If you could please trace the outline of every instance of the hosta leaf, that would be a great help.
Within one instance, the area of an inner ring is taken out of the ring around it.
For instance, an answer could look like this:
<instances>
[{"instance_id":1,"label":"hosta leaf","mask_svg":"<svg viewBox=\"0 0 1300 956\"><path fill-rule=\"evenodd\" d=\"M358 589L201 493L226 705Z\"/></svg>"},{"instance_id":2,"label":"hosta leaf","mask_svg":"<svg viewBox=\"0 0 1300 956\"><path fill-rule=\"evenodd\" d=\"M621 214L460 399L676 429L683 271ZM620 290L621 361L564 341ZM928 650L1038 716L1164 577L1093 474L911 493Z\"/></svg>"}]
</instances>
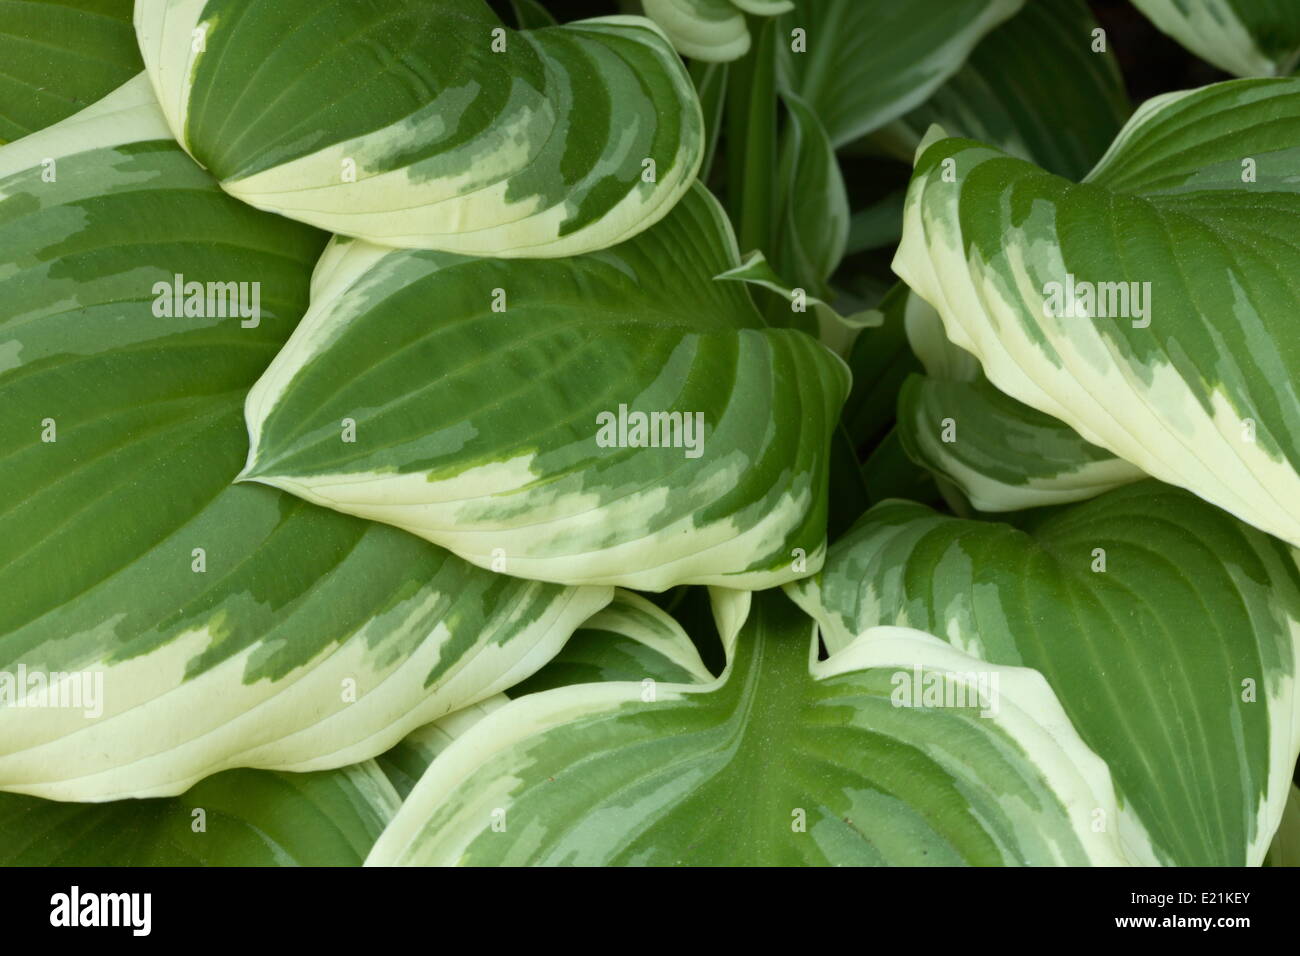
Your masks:
<instances>
[{"instance_id":1,"label":"hosta leaf","mask_svg":"<svg viewBox=\"0 0 1300 956\"><path fill-rule=\"evenodd\" d=\"M57 802L0 792L0 864L8 866L359 866L400 805L397 792L372 761L338 770L299 774L235 769L208 778L178 797L87 804Z\"/></svg>"},{"instance_id":2,"label":"hosta leaf","mask_svg":"<svg viewBox=\"0 0 1300 956\"><path fill-rule=\"evenodd\" d=\"M1082 177L1099 160L1131 111L1113 49L1095 50L1097 25L1084 0L1053 0L1029 3L980 41L962 67L923 104L880 133L908 160L930 126L937 123L953 135L979 140L1041 165L1049 171L1074 178Z\"/></svg>"},{"instance_id":3,"label":"hosta leaf","mask_svg":"<svg viewBox=\"0 0 1300 956\"><path fill-rule=\"evenodd\" d=\"M675 47L682 55L706 62L728 62L744 56L750 49L751 39L744 14L771 16L787 12L793 8L793 0L643 0L644 12L663 29Z\"/></svg>"},{"instance_id":4,"label":"hosta leaf","mask_svg":"<svg viewBox=\"0 0 1300 956\"><path fill-rule=\"evenodd\" d=\"M662 590L683 582L759 588L798 577L793 558L805 555L813 571L822 552L826 525L826 448L849 382L847 370L832 354L800 331L764 328L742 285L712 279L736 263L735 241L716 201L700 186L654 228L613 249L561 261L476 260L443 253L394 251L358 242L334 242L318 270L313 307L249 396L246 409L252 448L243 478L281 487L316 503L406 528L480 565L539 580ZM341 441L343 420L355 422L355 441Z\"/></svg>"},{"instance_id":5,"label":"hosta leaf","mask_svg":"<svg viewBox=\"0 0 1300 956\"><path fill-rule=\"evenodd\" d=\"M290 220L260 214L230 198L174 144L143 75L75 117L0 150L0 464L0 693L0 788L67 800L173 795L225 767L320 770L373 756L421 724L512 684L545 663L578 624L611 598L609 589L571 590L486 573L407 534L314 507L269 488L231 484L248 449L241 408L247 390L285 341L307 304L308 276L325 237ZM89 708L44 708L32 675L65 674L97 698ZM175 276L187 282L236 284L229 299L193 300L199 314L171 314Z\"/></svg>"},{"instance_id":6,"label":"hosta leaf","mask_svg":"<svg viewBox=\"0 0 1300 956\"><path fill-rule=\"evenodd\" d=\"M1165 481L1183 486L1272 534L1300 544L1300 339L1293 331L1300 300L1300 251L1289 238L1300 209L1300 79L1238 80L1151 100L1141 108L1085 183L1075 185L998 151L959 138L936 141L920 155L907 201L904 238L893 263L896 272L939 311L951 340L977 356L993 384L1015 398L1065 422L1085 438Z\"/></svg>"},{"instance_id":7,"label":"hosta leaf","mask_svg":"<svg viewBox=\"0 0 1300 956\"><path fill-rule=\"evenodd\" d=\"M840 146L881 127L922 103L959 68L981 37L1020 8L1025 0L911 0L907 4L889 0L797 0L794 11L782 17L780 35L786 88L802 96L818 114L834 145ZM804 49L799 50L796 30L803 31Z\"/></svg>"},{"instance_id":8,"label":"hosta leaf","mask_svg":"<svg viewBox=\"0 0 1300 956\"><path fill-rule=\"evenodd\" d=\"M1114 812L1113 788L1103 764L1081 744L1040 675L1024 669L989 667L918 631L884 628L823 661L817 661L811 623L777 592L758 595L723 678L706 685L660 685L653 700L645 700L639 681L578 685L518 699L470 729L437 757L374 848L367 865L408 864L959 864L1125 863L1114 834L1092 832L1093 809ZM898 706L898 679L979 681L978 670L998 693L960 701L964 706Z\"/></svg>"},{"instance_id":9,"label":"hosta leaf","mask_svg":"<svg viewBox=\"0 0 1300 956\"><path fill-rule=\"evenodd\" d=\"M662 217L692 184L702 157L702 118L687 70L661 33L645 18L612 17L523 32L502 27L482 0L138 0L135 19L145 63L172 130L185 148L243 202L343 234L389 245L498 256L554 257L603 248L635 234Z\"/></svg>"},{"instance_id":10,"label":"hosta leaf","mask_svg":"<svg viewBox=\"0 0 1300 956\"><path fill-rule=\"evenodd\" d=\"M1200 57L1228 72L1240 76L1283 75L1294 71L1300 58L1300 18L1291 0L1133 0L1134 4L1160 29Z\"/></svg>"},{"instance_id":11,"label":"hosta leaf","mask_svg":"<svg viewBox=\"0 0 1300 956\"><path fill-rule=\"evenodd\" d=\"M906 300L906 328L913 351L923 360L928 374L908 377L898 398L899 416L898 435L910 458L956 484L975 508L990 513L1082 500L1146 476L1140 469L1083 440L1070 426L1008 396L991 385L971 355L947 341L942 323L934 309L912 293Z\"/></svg>"},{"instance_id":12,"label":"hosta leaf","mask_svg":"<svg viewBox=\"0 0 1300 956\"><path fill-rule=\"evenodd\" d=\"M510 696L515 697L572 684L608 681L644 681L676 683L709 682L714 678L705 666L694 643L674 617L640 595L619 589L611 603L582 625L553 659L532 677L511 689Z\"/></svg>"},{"instance_id":13,"label":"hosta leaf","mask_svg":"<svg viewBox=\"0 0 1300 956\"><path fill-rule=\"evenodd\" d=\"M819 621L828 649L843 648L874 625L918 627L945 636L956 648L999 665L1031 667L1044 675L1085 743L1109 763L1124 809L1118 828L1136 854L1149 838L1156 860L1177 865L1256 865L1261 861L1283 810L1300 740L1300 708L1295 697L1300 609L1300 580L1295 551L1181 490L1145 481L1071 507L1021 516L1022 531L1005 524L959 520L911 503L887 502L876 507L832 548L821 576L791 587L792 596Z\"/></svg>"},{"instance_id":14,"label":"hosta leaf","mask_svg":"<svg viewBox=\"0 0 1300 956\"><path fill-rule=\"evenodd\" d=\"M0 146L64 119L103 97L139 72L142 65L131 24L132 0L0 0L0 127Z\"/></svg>"}]
</instances>

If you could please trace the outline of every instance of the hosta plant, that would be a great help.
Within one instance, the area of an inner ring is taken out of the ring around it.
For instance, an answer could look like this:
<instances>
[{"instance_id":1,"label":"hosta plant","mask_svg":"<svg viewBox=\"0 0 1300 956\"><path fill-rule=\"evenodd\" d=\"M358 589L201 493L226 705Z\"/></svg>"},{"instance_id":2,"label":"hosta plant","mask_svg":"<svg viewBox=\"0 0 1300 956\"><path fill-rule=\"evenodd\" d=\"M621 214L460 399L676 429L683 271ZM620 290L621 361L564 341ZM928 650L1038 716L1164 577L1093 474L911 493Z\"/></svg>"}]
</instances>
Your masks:
<instances>
[{"instance_id":1,"label":"hosta plant","mask_svg":"<svg viewBox=\"0 0 1300 956\"><path fill-rule=\"evenodd\" d=\"M1293 774L1300 745L1300 284L1300 12L1232 0L1090 4L1080 0L643 0L1 0L0 87L0 862L16 865L1283 865L1296 859ZM1207 82L1189 89L1130 55L1149 43Z\"/></svg>"}]
</instances>

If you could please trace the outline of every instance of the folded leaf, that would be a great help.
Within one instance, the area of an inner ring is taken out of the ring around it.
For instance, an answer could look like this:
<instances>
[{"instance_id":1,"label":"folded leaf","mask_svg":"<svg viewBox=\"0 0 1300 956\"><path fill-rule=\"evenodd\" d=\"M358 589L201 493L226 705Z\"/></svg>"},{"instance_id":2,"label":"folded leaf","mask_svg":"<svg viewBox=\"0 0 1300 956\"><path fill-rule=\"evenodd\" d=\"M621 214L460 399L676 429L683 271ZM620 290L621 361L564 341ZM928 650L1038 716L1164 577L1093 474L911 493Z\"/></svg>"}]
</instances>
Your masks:
<instances>
[{"instance_id":1,"label":"folded leaf","mask_svg":"<svg viewBox=\"0 0 1300 956\"><path fill-rule=\"evenodd\" d=\"M143 69L131 24L132 0L5 0L0 3L0 129L0 146L56 123L94 103Z\"/></svg>"},{"instance_id":2,"label":"folded leaf","mask_svg":"<svg viewBox=\"0 0 1300 956\"><path fill-rule=\"evenodd\" d=\"M401 803L396 791L372 761L337 770L298 774L233 769L209 778L177 797L92 804L65 803L0 792L0 864L7 866L169 866L359 866Z\"/></svg>"},{"instance_id":3,"label":"folded leaf","mask_svg":"<svg viewBox=\"0 0 1300 956\"><path fill-rule=\"evenodd\" d=\"M0 475L0 788L71 801L179 794L203 777L226 768L325 769L371 757L420 725L508 686L545 664L577 625L611 598L610 589L573 590L521 581L478 569L407 534L314 507L270 488L231 485L248 448L241 410L247 390L285 341L307 304L308 278L325 236L289 220L256 212L230 198L175 145L143 75L76 116L0 151Z\"/></svg>"},{"instance_id":4,"label":"folded leaf","mask_svg":"<svg viewBox=\"0 0 1300 956\"><path fill-rule=\"evenodd\" d=\"M820 662L811 625L780 593L757 594L753 612L739 634L725 675L711 684L660 685L648 701L639 682L585 684L522 697L479 722L437 757L376 845L366 865L482 865L1103 864L1127 863L1115 835L1092 830L1093 812L1116 813L1112 784L1104 766L1078 739L1041 676L1022 668L990 667L921 632L885 627ZM899 692L911 680L950 687L953 696L928 702ZM978 696L977 682L997 692Z\"/></svg>"},{"instance_id":5,"label":"folded leaf","mask_svg":"<svg viewBox=\"0 0 1300 956\"><path fill-rule=\"evenodd\" d=\"M1289 278L1300 270L1300 250L1288 239L1300 210L1300 79L1234 81L1154 99L1140 109L1087 181L1079 186L967 139L939 139L920 155L906 205L904 237L894 261L895 272L937 309L953 342L976 355L993 384L1016 399L1065 422L1083 437L1165 481L1185 487L1264 530L1300 545L1300 339L1294 332L1300 292Z\"/></svg>"},{"instance_id":6,"label":"folded leaf","mask_svg":"<svg viewBox=\"0 0 1300 956\"><path fill-rule=\"evenodd\" d=\"M337 239L321 260L311 310L247 399L251 451L243 477L287 490L317 504L396 525L450 549L475 564L534 579L661 590L685 582L757 589L794 579L817 568L826 538L826 448L849 383L843 362L802 332L765 328L741 284L713 280L737 261L734 239L716 201L699 186L658 226L613 249L560 261L477 260L444 253L397 251ZM341 440L343 420L356 423L352 440Z\"/></svg>"},{"instance_id":7,"label":"folded leaf","mask_svg":"<svg viewBox=\"0 0 1300 956\"><path fill-rule=\"evenodd\" d=\"M1133 0L1135 6L1163 31L1197 55L1224 70L1239 76L1285 75L1294 71L1300 58L1300 20L1293 5L1285 0Z\"/></svg>"},{"instance_id":8,"label":"folded leaf","mask_svg":"<svg viewBox=\"0 0 1300 956\"><path fill-rule=\"evenodd\" d=\"M662 33L643 17L609 17L520 32L501 26L483 0L396 0L363 4L350 0L138 0L135 21L146 66L176 139L233 194L246 203L333 231L392 246L449 250L478 255L544 257L571 255L610 246L645 229L667 213L694 181L702 156L702 117L691 79Z\"/></svg>"},{"instance_id":9,"label":"folded leaf","mask_svg":"<svg viewBox=\"0 0 1300 956\"><path fill-rule=\"evenodd\" d=\"M998 665L1030 667L1043 674L1085 743L1108 763L1124 809L1121 819L1099 818L1100 825L1119 830L1134 855L1176 865L1259 865L1282 814L1300 742L1300 705L1295 694L1300 628L1300 576L1294 551L1183 491L1145 481L1070 507L1021 517L1022 531L1005 524L956 519L911 503L887 502L874 508L832 548L821 576L791 587L791 595L820 623L823 640L833 652L878 625L912 626L945 636L955 648Z\"/></svg>"}]
</instances>

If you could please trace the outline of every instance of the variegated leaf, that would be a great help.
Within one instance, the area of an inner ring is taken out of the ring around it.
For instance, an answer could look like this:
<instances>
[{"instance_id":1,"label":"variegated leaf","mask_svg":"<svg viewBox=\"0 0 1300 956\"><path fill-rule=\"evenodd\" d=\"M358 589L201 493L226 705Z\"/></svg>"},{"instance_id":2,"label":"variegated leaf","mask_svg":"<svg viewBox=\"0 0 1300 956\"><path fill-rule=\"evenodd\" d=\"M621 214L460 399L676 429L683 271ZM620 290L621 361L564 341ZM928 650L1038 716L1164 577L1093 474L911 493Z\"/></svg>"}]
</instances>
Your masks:
<instances>
[{"instance_id":1,"label":"variegated leaf","mask_svg":"<svg viewBox=\"0 0 1300 956\"><path fill-rule=\"evenodd\" d=\"M662 33L643 17L608 17L519 32L501 26L483 0L138 0L135 19L143 58L171 128L182 145L240 200L335 232L393 246L507 257L556 257L601 249L636 234L665 215L694 181L702 156L702 117L691 79Z\"/></svg>"},{"instance_id":2,"label":"variegated leaf","mask_svg":"<svg viewBox=\"0 0 1300 956\"><path fill-rule=\"evenodd\" d=\"M232 767L308 770L335 767L375 755L418 726L513 684L546 663L577 625L611 598L610 588L566 589L485 572L402 532L317 508L269 488L231 484L247 451L241 408L248 388L278 351L307 305L308 275L326 237L292 221L259 213L226 196L173 142L143 74L91 108L0 152L0 435L0 788L70 801L179 794L208 774Z\"/></svg>"},{"instance_id":3,"label":"variegated leaf","mask_svg":"<svg viewBox=\"0 0 1300 956\"><path fill-rule=\"evenodd\" d=\"M1149 481L1124 487L1078 505L1019 516L1017 526L952 518L913 503L887 502L869 511L831 550L822 574L788 590L817 619L829 650L843 648L877 625L913 626L945 637L955 648L998 665L1031 667L1044 675L1082 738L1110 767L1123 807L1120 818L1099 815L1094 822L1120 834L1136 856L1174 865L1259 865L1281 817L1300 743L1300 708L1295 685L1300 656L1300 572L1295 551L1181 490Z\"/></svg>"},{"instance_id":4,"label":"variegated leaf","mask_svg":"<svg viewBox=\"0 0 1300 956\"><path fill-rule=\"evenodd\" d=\"M133 0L0 0L0 145L45 128L89 106L137 74L143 68L131 24Z\"/></svg>"},{"instance_id":5,"label":"variegated leaf","mask_svg":"<svg viewBox=\"0 0 1300 956\"><path fill-rule=\"evenodd\" d=\"M800 95L818 115L836 147L875 130L921 104L958 69L981 37L1020 9L1025 0L871 0L796 0L795 9L781 18L780 42L785 88Z\"/></svg>"},{"instance_id":6,"label":"variegated leaf","mask_svg":"<svg viewBox=\"0 0 1300 956\"><path fill-rule=\"evenodd\" d=\"M757 595L748 621L736 637L726 673L711 684L661 685L653 700L646 700L640 683L611 682L566 687L518 699L475 725L436 758L374 848L367 865L591 865L981 864L1128 863L1114 832L1096 832L1090 824L1094 809L1116 814L1113 787L1104 764L1082 744L1040 675L1024 668L990 667L925 634L900 628L882 628L819 662L811 623L778 592ZM929 699L900 692L909 681L949 689Z\"/></svg>"},{"instance_id":7,"label":"variegated leaf","mask_svg":"<svg viewBox=\"0 0 1300 956\"><path fill-rule=\"evenodd\" d=\"M1293 0L1133 0L1134 4L1160 29L1197 55L1223 70L1241 77L1284 75L1293 72L1300 63L1300 18Z\"/></svg>"},{"instance_id":8,"label":"variegated leaf","mask_svg":"<svg viewBox=\"0 0 1300 956\"><path fill-rule=\"evenodd\" d=\"M1146 477L1140 469L1081 438L1071 427L1004 394L989 383L973 356L948 341L942 323L933 307L910 292L901 305L912 349L925 365L927 375L910 375L898 396L898 435L910 458L957 485L977 510L997 512L1078 501Z\"/></svg>"},{"instance_id":9,"label":"variegated leaf","mask_svg":"<svg viewBox=\"0 0 1300 956\"><path fill-rule=\"evenodd\" d=\"M446 253L394 251L360 242L336 240L321 259L311 309L245 403L252 449L242 478L285 489L317 504L396 525L450 549L475 564L538 580L662 590L684 582L761 588L793 579L818 567L826 530L826 458L829 439L848 385L848 371L835 356L800 331L764 328L742 285L712 279L736 263L735 240L717 202L699 186L656 227L613 249L560 261L470 259ZM339 442L339 422L355 421L355 442Z\"/></svg>"},{"instance_id":10,"label":"variegated leaf","mask_svg":"<svg viewBox=\"0 0 1300 956\"><path fill-rule=\"evenodd\" d=\"M751 40L745 14L772 16L787 12L794 7L792 0L643 0L644 12L663 29L675 47L682 55L707 62L728 62L744 56L750 50Z\"/></svg>"},{"instance_id":11,"label":"variegated leaf","mask_svg":"<svg viewBox=\"0 0 1300 956\"><path fill-rule=\"evenodd\" d=\"M1300 212L1300 79L1237 80L1153 99L1141 108L1083 184L1074 184L996 150L962 139L939 139L920 154L907 201L903 239L893 269L938 311L953 342L976 355L993 384L1016 399L1065 422L1085 438L1165 481L1184 486L1264 530L1300 545L1300 338L1293 333L1300 292L1291 278L1300 271L1300 249L1288 238Z\"/></svg>"},{"instance_id":12,"label":"variegated leaf","mask_svg":"<svg viewBox=\"0 0 1300 956\"><path fill-rule=\"evenodd\" d=\"M337 770L298 774L266 771L232 770L210 777L177 797L89 804L58 802L0 792L0 866L138 867L143 866L355 866L361 863L401 803L397 792L372 760Z\"/></svg>"}]
</instances>

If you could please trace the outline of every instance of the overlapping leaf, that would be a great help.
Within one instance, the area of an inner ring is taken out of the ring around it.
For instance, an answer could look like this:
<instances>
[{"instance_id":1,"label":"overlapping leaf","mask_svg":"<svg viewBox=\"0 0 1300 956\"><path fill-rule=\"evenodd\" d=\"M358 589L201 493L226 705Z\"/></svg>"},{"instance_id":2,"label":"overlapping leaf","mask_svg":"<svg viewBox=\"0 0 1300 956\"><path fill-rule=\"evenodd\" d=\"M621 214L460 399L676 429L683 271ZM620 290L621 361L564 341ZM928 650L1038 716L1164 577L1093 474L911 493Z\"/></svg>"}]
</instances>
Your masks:
<instances>
[{"instance_id":1,"label":"overlapping leaf","mask_svg":"<svg viewBox=\"0 0 1300 956\"><path fill-rule=\"evenodd\" d=\"M848 385L848 371L831 353L800 331L765 328L742 286L712 278L734 265L738 254L727 223L713 198L700 186L654 228L612 249L566 260L528 261L473 259L443 253L398 251L336 239L318 267L311 310L246 401L252 450L242 478L276 486L320 504L408 529L480 565L535 579L662 590L682 582L763 588L815 570L825 543L827 444ZM340 440L345 419L355 424L354 441Z\"/></svg>"},{"instance_id":2,"label":"overlapping leaf","mask_svg":"<svg viewBox=\"0 0 1300 956\"><path fill-rule=\"evenodd\" d=\"M600 249L638 233L663 216L692 184L702 157L702 118L690 77L662 33L642 17L611 17L519 32L501 26L483 0L395 0L383 4L347 0L138 0L135 21L145 62L171 128L182 145L242 201L327 229L389 245L495 256L554 257Z\"/></svg>"},{"instance_id":3,"label":"overlapping leaf","mask_svg":"<svg viewBox=\"0 0 1300 956\"><path fill-rule=\"evenodd\" d=\"M610 599L610 589L566 589L487 573L399 531L316 508L269 488L231 485L248 448L241 413L245 392L284 342L307 304L308 276L325 237L290 220L260 214L230 198L173 143L143 75L84 112L0 152L0 511L0 692L0 788L54 798L91 800L179 794L205 775L230 767L321 769L373 756L413 728L524 678L553 655L575 626ZM50 680L62 690L57 702L40 690ZM186 294L177 312L176 282Z\"/></svg>"},{"instance_id":4,"label":"overlapping leaf","mask_svg":"<svg viewBox=\"0 0 1300 956\"><path fill-rule=\"evenodd\" d=\"M1300 578L1294 551L1184 491L1148 481L1119 489L1082 504L1022 516L1019 526L956 519L912 503L888 502L876 507L832 547L821 576L790 587L791 595L819 621L826 645L834 652L877 625L925 628L964 652L999 665L1031 667L1044 675L1086 744L1109 764L1124 809L1120 819L1097 817L1102 826L1117 828L1135 856L1180 865L1258 865L1282 814L1300 742L1300 714L1295 687L1300 629Z\"/></svg>"},{"instance_id":5,"label":"overlapping leaf","mask_svg":"<svg viewBox=\"0 0 1300 956\"><path fill-rule=\"evenodd\" d=\"M1069 424L1083 437L1167 482L1182 485L1268 532L1300 545L1300 339L1293 332L1300 301L1300 250L1291 238L1300 210L1300 79L1238 80L1151 100L1140 109L1084 184L1074 184L996 150L960 138L935 141L919 158L907 201L904 236L893 268L940 313L950 339L979 358L988 377L1002 391Z\"/></svg>"},{"instance_id":6,"label":"overlapping leaf","mask_svg":"<svg viewBox=\"0 0 1300 956\"><path fill-rule=\"evenodd\" d=\"M1115 813L1113 789L1104 765L1081 744L1041 676L1025 669L987 666L920 632L884 627L819 663L811 623L777 592L755 596L753 615L738 635L724 623L720 628L733 652L725 676L709 684L660 685L648 700L640 682L578 685L520 698L479 722L436 757L368 858L368 865L491 864L1017 864L1129 862L1114 833L1096 832L1090 824L1094 812ZM901 683L914 679L962 689L963 697L928 701L899 694ZM981 673L997 695L977 696Z\"/></svg>"}]
</instances>

